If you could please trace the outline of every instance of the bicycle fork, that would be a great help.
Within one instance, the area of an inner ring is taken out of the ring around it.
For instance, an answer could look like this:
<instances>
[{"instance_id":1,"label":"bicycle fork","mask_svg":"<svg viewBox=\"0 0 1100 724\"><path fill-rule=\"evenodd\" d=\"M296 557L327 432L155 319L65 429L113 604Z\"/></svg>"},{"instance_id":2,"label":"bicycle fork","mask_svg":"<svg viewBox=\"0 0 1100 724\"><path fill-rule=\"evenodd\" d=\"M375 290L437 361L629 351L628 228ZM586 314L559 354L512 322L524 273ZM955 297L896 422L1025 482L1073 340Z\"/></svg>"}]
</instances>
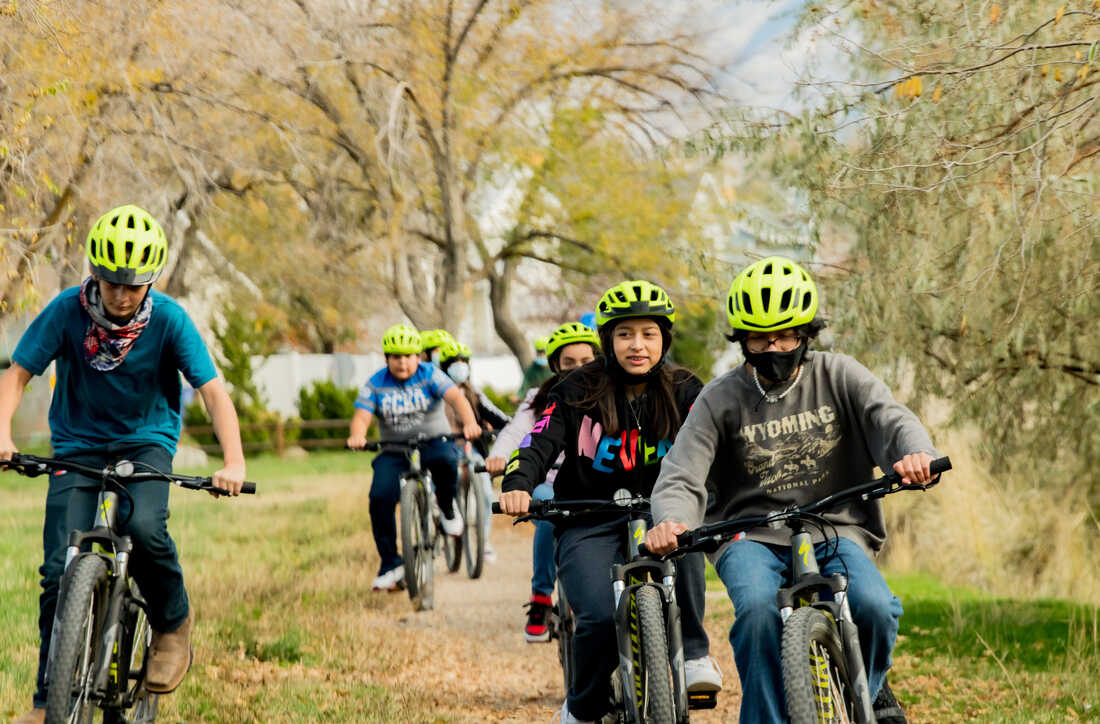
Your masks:
<instances>
[{"instance_id":1,"label":"bicycle fork","mask_svg":"<svg viewBox=\"0 0 1100 724\"><path fill-rule=\"evenodd\" d=\"M792 550L792 587L781 589L776 598L784 625L797 606L813 605L828 612L836 623L843 646L857 710L855 714L857 722L871 724L875 722L866 668L863 660L858 630L851 613L847 595L848 580L843 574L836 574L826 577L822 575L816 557L811 535L798 526L791 538ZM822 590L829 590L833 597L833 604L816 602L816 593Z\"/></svg>"},{"instance_id":2,"label":"bicycle fork","mask_svg":"<svg viewBox=\"0 0 1100 724\"><path fill-rule=\"evenodd\" d=\"M110 571L109 597L106 614L102 619L106 625L102 633L102 639L95 662L96 666L88 693L102 694L107 691L109 681L117 686L119 682L118 646L121 626L121 609L125 590L114 582L126 580L129 559L132 549L132 542L129 536L116 536L113 531L117 518L117 510L120 496L114 491L103 491L98 496L95 521L89 531L74 531L70 533L62 577L63 581L73 562L81 555L95 555L103 557L108 563ZM52 635L47 660L47 683L55 652L55 639ZM61 595L54 613L53 631L57 631L60 623ZM82 554L82 548L89 542L99 548L95 553Z\"/></svg>"}]
</instances>

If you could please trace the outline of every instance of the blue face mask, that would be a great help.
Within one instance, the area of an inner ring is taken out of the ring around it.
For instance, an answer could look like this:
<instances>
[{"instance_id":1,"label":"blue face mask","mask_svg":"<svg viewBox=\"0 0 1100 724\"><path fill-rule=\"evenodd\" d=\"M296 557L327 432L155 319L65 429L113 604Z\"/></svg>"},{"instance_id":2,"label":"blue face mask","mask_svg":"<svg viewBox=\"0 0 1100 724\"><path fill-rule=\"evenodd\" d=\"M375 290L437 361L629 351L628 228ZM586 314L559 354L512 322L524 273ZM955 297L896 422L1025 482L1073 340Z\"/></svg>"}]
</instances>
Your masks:
<instances>
[{"instance_id":1,"label":"blue face mask","mask_svg":"<svg viewBox=\"0 0 1100 724\"><path fill-rule=\"evenodd\" d=\"M548 366L548 362L546 356L539 355L534 359L535 364L543 367Z\"/></svg>"},{"instance_id":2,"label":"blue face mask","mask_svg":"<svg viewBox=\"0 0 1100 724\"><path fill-rule=\"evenodd\" d=\"M470 368L467 362L458 361L451 364L447 369L447 373L453 381L459 384L465 383L469 379L470 373Z\"/></svg>"}]
</instances>

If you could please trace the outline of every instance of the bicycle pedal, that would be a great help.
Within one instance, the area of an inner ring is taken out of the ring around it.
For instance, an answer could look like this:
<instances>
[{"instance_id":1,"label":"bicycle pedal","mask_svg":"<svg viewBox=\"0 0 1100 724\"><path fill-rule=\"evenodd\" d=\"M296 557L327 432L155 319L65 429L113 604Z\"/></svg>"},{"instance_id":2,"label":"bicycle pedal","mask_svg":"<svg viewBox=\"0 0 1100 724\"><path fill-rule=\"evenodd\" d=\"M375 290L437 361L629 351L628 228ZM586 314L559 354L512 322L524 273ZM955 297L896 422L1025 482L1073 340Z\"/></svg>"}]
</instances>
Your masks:
<instances>
[{"instance_id":1,"label":"bicycle pedal","mask_svg":"<svg viewBox=\"0 0 1100 724\"><path fill-rule=\"evenodd\" d=\"M717 698L718 692L688 692L688 707L693 710L702 709L714 709L717 705Z\"/></svg>"}]
</instances>

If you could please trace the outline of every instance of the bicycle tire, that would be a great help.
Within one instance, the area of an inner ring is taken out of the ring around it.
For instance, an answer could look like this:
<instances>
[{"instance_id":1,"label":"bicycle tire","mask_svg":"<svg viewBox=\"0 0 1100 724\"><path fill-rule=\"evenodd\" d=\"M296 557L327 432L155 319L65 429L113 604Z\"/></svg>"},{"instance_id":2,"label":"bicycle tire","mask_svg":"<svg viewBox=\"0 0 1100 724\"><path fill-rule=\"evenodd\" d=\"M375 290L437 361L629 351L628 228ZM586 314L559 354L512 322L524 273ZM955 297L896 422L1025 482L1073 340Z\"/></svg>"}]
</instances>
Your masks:
<instances>
[{"instance_id":1,"label":"bicycle tire","mask_svg":"<svg viewBox=\"0 0 1100 724\"><path fill-rule=\"evenodd\" d=\"M663 600L659 591L651 586L641 586L634 593L639 633L639 645L635 655L636 674L642 682L642 698L638 703L638 710L642 715L642 721L658 724L672 724L676 721Z\"/></svg>"},{"instance_id":2,"label":"bicycle tire","mask_svg":"<svg viewBox=\"0 0 1100 724\"><path fill-rule=\"evenodd\" d=\"M781 656L781 664L788 714L792 724L830 724L855 721L853 693L842 644L834 622L824 611L810 607L803 607L794 611L783 626Z\"/></svg>"},{"instance_id":3,"label":"bicycle tire","mask_svg":"<svg viewBox=\"0 0 1100 724\"><path fill-rule=\"evenodd\" d=\"M107 563L97 555L85 555L74 560L64 575L63 586L65 591L58 616L52 634L55 648L48 670L48 683L45 722L49 724L91 724L97 705L88 698L89 677L93 675L97 661L97 646L104 628L107 604L106 595L109 579Z\"/></svg>"},{"instance_id":4,"label":"bicycle tire","mask_svg":"<svg viewBox=\"0 0 1100 724\"><path fill-rule=\"evenodd\" d=\"M482 575L484 567L485 545L486 541L485 518L487 506L484 489L476 474L467 466L467 481L461 493L461 506L465 529L462 538L467 573L469 578L476 579Z\"/></svg>"},{"instance_id":5,"label":"bicycle tire","mask_svg":"<svg viewBox=\"0 0 1100 724\"><path fill-rule=\"evenodd\" d=\"M558 654L562 672L564 689L566 696L572 688L575 668L574 663L574 638L576 621L563 588L559 580L557 588L557 601L554 605L553 612L555 619L555 625L554 634L558 641Z\"/></svg>"},{"instance_id":6,"label":"bicycle tire","mask_svg":"<svg viewBox=\"0 0 1100 724\"><path fill-rule=\"evenodd\" d=\"M409 597L415 604L420 594L419 572L420 568L420 558L424 555L421 520L421 487L417 480L410 478L402 481L400 496L400 507L402 555L405 573L404 580Z\"/></svg>"}]
</instances>

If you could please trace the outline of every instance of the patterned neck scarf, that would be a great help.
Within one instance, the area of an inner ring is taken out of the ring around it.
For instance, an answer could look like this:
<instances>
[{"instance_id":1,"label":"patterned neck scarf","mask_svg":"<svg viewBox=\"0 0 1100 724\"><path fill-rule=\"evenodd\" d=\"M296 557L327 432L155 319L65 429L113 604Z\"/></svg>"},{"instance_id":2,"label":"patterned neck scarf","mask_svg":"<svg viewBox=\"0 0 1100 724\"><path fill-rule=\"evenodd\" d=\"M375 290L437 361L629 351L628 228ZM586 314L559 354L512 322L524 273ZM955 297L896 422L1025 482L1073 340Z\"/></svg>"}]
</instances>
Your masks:
<instances>
[{"instance_id":1,"label":"patterned neck scarf","mask_svg":"<svg viewBox=\"0 0 1100 724\"><path fill-rule=\"evenodd\" d=\"M152 309L152 295L148 292L134 316L124 325L117 325L109 319L101 297L98 284L93 277L89 277L81 284L80 295L81 305L91 318L84 340L83 347L85 359L93 369L103 372L111 371L122 363L136 340L148 324Z\"/></svg>"}]
</instances>

